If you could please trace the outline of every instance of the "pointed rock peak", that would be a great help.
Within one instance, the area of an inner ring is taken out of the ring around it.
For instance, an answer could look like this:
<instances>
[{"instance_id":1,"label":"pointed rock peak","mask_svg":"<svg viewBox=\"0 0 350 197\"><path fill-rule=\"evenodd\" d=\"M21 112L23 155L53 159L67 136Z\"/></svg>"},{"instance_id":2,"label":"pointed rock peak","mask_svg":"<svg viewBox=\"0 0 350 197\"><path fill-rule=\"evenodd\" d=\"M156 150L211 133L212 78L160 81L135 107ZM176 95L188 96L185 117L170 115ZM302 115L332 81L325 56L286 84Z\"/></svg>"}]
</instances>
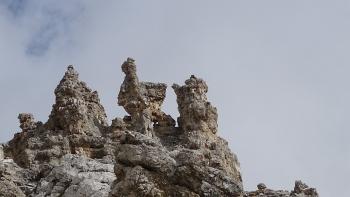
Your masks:
<instances>
[{"instance_id":1,"label":"pointed rock peak","mask_svg":"<svg viewBox=\"0 0 350 197\"><path fill-rule=\"evenodd\" d=\"M80 81L78 78L79 75L72 65L68 65L66 73L55 90L56 102L53 107L48 123L50 129L61 129L67 131L71 133L83 133L91 135L101 135L100 129L107 124L107 120L105 112L103 107L100 103L99 97L97 92L92 90L87 86L85 82Z\"/></svg>"},{"instance_id":2,"label":"pointed rock peak","mask_svg":"<svg viewBox=\"0 0 350 197\"><path fill-rule=\"evenodd\" d=\"M65 79L74 80L78 80L79 75L77 71L74 69L73 65L69 65L67 68L67 72L66 70L64 77Z\"/></svg>"}]
</instances>

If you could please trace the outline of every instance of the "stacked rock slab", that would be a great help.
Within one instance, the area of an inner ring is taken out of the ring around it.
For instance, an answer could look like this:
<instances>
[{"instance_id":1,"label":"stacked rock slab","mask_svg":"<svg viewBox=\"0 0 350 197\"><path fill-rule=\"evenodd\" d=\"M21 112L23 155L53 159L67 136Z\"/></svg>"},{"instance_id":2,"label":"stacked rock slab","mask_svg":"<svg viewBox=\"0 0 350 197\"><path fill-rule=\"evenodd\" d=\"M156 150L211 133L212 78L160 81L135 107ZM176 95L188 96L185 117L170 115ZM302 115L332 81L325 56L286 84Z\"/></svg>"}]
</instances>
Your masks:
<instances>
[{"instance_id":1,"label":"stacked rock slab","mask_svg":"<svg viewBox=\"0 0 350 197\"><path fill-rule=\"evenodd\" d=\"M174 84L173 88L176 94L179 112L178 126L173 118L162 111L161 106L166 96L167 85L163 83L141 82L136 73L136 64L132 58L128 58L121 66L125 76L118 95L118 104L124 108L128 115L123 118L114 118L111 125L108 125L107 118L96 91L92 91L85 83L79 80L79 75L72 66L68 66L66 73L55 90L56 99L47 123L36 122L33 115L29 113L23 113L18 116L21 132L15 134L14 138L7 143L0 145L0 197L25 196L39 197L50 196L80 197L91 196L101 197L172 196L225 196L229 197L258 196L292 196L317 197L317 191L297 181L293 192L269 190L261 183L257 191L249 192L244 192L238 159L230 150L226 141L217 135L217 110L207 99L206 94L208 90L207 84L202 79L192 76L182 86Z\"/></svg>"}]
</instances>

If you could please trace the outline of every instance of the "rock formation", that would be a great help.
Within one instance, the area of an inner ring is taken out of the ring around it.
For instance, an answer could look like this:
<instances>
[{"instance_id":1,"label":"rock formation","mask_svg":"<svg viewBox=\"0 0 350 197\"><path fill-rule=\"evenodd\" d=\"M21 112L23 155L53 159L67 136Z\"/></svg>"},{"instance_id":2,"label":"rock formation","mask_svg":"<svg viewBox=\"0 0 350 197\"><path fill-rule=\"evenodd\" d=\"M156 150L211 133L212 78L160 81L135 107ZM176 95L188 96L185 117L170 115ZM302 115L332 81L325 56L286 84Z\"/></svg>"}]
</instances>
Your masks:
<instances>
[{"instance_id":1,"label":"rock formation","mask_svg":"<svg viewBox=\"0 0 350 197\"><path fill-rule=\"evenodd\" d=\"M118 96L118 104L124 107L125 111L131 116L123 118L130 124L132 129L141 133L145 134L149 136L154 136L153 126L166 126L175 127L175 120L172 119L170 115L166 115L165 113L161 111L161 106L165 98L167 85L163 83L140 82L136 74L136 66L132 58L128 58L122 65L122 70L126 75Z\"/></svg>"},{"instance_id":2,"label":"rock formation","mask_svg":"<svg viewBox=\"0 0 350 197\"><path fill-rule=\"evenodd\" d=\"M46 123L36 122L33 115L28 113L22 113L18 116L21 132L15 134L14 138L7 143L0 145L0 196L10 197L15 196L60 196L73 197L94 196L98 197L151 196L228 196L232 197L255 196L293 196L318 197L317 191L297 180L293 191L276 191L269 189L263 184L258 184L258 191L244 192L239 163L236 155L231 152L226 141L217 135L217 110L207 99L206 94L209 88L203 79L192 76L181 86L176 84L172 86L177 96L178 107L180 115L177 119L178 126L173 118L162 111L161 107L166 95L167 85L163 83L141 82L136 73L136 67L134 59L128 58L122 65L122 71L126 74L118 95L118 105L122 106L128 114L123 118L114 118L109 126L106 115L96 91L92 91L85 83L80 81L78 74L72 66L68 66L66 73L54 92L56 97L50 116Z\"/></svg>"},{"instance_id":3,"label":"rock formation","mask_svg":"<svg viewBox=\"0 0 350 197\"><path fill-rule=\"evenodd\" d=\"M211 105L207 100L206 94L208 90L208 87L204 80L197 78L193 75L186 81L184 86L180 86L176 84L172 86L177 96L177 101L180 114L178 121L179 126L185 131L189 132L193 131L197 131L210 132L215 134L217 131L217 119L218 117L216 108Z\"/></svg>"},{"instance_id":4,"label":"rock formation","mask_svg":"<svg viewBox=\"0 0 350 197\"><path fill-rule=\"evenodd\" d=\"M293 190L291 192L282 190L275 191L267 188L265 184L261 183L257 185L258 190L250 192L246 192L245 195L247 197L258 197L262 196L275 197L311 197L318 196L318 194L315 188L310 188L299 180L297 181L295 181L295 185Z\"/></svg>"}]
</instances>

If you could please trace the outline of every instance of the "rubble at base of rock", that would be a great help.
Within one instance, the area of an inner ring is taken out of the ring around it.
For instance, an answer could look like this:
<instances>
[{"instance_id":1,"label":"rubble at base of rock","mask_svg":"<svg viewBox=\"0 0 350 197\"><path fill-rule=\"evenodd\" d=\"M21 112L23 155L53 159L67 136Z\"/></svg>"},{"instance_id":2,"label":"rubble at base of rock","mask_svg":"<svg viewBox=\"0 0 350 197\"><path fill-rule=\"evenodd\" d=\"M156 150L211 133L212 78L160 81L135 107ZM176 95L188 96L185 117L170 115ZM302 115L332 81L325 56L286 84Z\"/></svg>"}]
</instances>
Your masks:
<instances>
[{"instance_id":1,"label":"rubble at base of rock","mask_svg":"<svg viewBox=\"0 0 350 197\"><path fill-rule=\"evenodd\" d=\"M68 66L67 71L54 92L56 99L47 123L35 122L32 114L23 113L18 116L21 132L15 134L14 138L7 143L0 145L0 195L5 197L20 196L42 197L49 196L81 197L90 196L102 197L169 196L202 196L253 197L257 196L280 197L288 196L317 197L317 192L300 181L296 182L293 191L276 191L269 189L263 184L258 184L258 191L244 192L238 158L229 148L228 143L217 135L217 110L206 98L208 87L205 81L192 75L183 86L175 84L171 87L175 90L180 115L177 119L178 126L172 117L163 112L161 108L166 96L167 85L163 83L141 82L137 76L135 60L128 58L121 66L125 76L118 95L118 105L122 106L128 114L123 118L115 117L109 126L106 114L96 91L92 91L84 82L80 81L78 73L72 66Z\"/></svg>"}]
</instances>

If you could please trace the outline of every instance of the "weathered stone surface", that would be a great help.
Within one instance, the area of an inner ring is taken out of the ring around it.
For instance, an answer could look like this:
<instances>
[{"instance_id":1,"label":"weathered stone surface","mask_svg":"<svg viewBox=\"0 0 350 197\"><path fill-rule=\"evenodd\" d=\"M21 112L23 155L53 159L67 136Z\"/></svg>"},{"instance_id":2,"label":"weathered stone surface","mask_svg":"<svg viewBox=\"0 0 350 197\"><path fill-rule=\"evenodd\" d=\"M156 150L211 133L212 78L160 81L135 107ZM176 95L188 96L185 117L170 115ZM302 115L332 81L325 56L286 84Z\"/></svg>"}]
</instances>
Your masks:
<instances>
[{"instance_id":1,"label":"weathered stone surface","mask_svg":"<svg viewBox=\"0 0 350 197\"><path fill-rule=\"evenodd\" d=\"M66 73L55 90L56 102L54 105L48 121L44 124L40 122L35 122L32 114L27 113L23 113L18 116L22 132L15 134L14 138L9 142L9 146L5 151L7 155L11 157L16 163L22 167L34 169L36 173L41 173L43 165L56 164L63 155L71 153L87 156L93 158L102 158L110 153L104 151L104 146L108 145L107 140L103 136L108 129L107 121L103 106L100 104L97 92L88 88L84 82L79 81L78 77L78 73L74 70L73 66L68 66ZM113 153L110 154L112 158Z\"/></svg>"},{"instance_id":2,"label":"weathered stone surface","mask_svg":"<svg viewBox=\"0 0 350 197\"><path fill-rule=\"evenodd\" d=\"M245 195L245 196L250 197L262 197L260 196L267 197L318 197L318 194L315 188L310 188L305 184L300 181L295 181L294 191L293 189L291 192L287 191L279 190L273 190L269 189L262 183L257 185L258 189L258 190L251 192L247 192Z\"/></svg>"},{"instance_id":3,"label":"weathered stone surface","mask_svg":"<svg viewBox=\"0 0 350 197\"><path fill-rule=\"evenodd\" d=\"M6 196L10 197L25 196L31 193L32 193L33 190L35 186L34 179L34 177L30 170L21 168L11 159L5 159L0 161L0 196Z\"/></svg>"},{"instance_id":4,"label":"weathered stone surface","mask_svg":"<svg viewBox=\"0 0 350 197\"><path fill-rule=\"evenodd\" d=\"M18 118L20 122L20 127L24 133L25 132L26 132L30 130L34 130L36 127L36 122L34 122L34 118L32 114L28 113L23 113L19 114Z\"/></svg>"},{"instance_id":5,"label":"weathered stone surface","mask_svg":"<svg viewBox=\"0 0 350 197\"><path fill-rule=\"evenodd\" d=\"M135 62L132 58L128 58L122 65L122 70L126 75L118 96L118 104L124 107L125 111L130 115L131 120L130 122L134 130L145 134L150 136L154 136L153 130L153 126L175 126L175 121L168 115L161 111L161 106L165 98L167 85L163 83L140 82L136 74L136 67Z\"/></svg>"},{"instance_id":6,"label":"weathered stone surface","mask_svg":"<svg viewBox=\"0 0 350 197\"><path fill-rule=\"evenodd\" d=\"M73 66L69 66L63 78L55 90L56 102L53 107L49 120L48 119L47 127L52 130L63 130L70 133L91 135L96 136L102 136L101 129L107 125L106 115L103 107L100 102L97 92L88 88L84 82L79 81L78 77L78 73L74 70Z\"/></svg>"},{"instance_id":7,"label":"weathered stone surface","mask_svg":"<svg viewBox=\"0 0 350 197\"><path fill-rule=\"evenodd\" d=\"M208 88L204 80L191 76L183 86L173 85L177 98L178 107L180 114L177 127L174 119L162 111L161 106L165 98L167 85L162 83L140 82L136 74L136 65L133 59L129 58L122 64L122 70L125 74L125 78L118 95L118 104L124 108L128 115L123 118L115 117L109 126L103 106L100 103L97 92L92 90L83 82L79 80L78 74L71 65L55 90L56 99L48 120L45 124L35 121L33 115L29 113L23 113L18 116L21 132L15 134L14 138L7 143L0 145L0 196L10 197L15 196L30 196L34 197L55 196L73 197L94 196L98 197L175 196L241 197L246 196L266 196L273 197L282 196L318 197L316 190L297 180L293 191L276 191L269 189L263 184L258 184L258 191L244 192L240 170L240 165L236 156L229 148L228 143L217 135L217 110L208 101L206 95Z\"/></svg>"},{"instance_id":8,"label":"weathered stone surface","mask_svg":"<svg viewBox=\"0 0 350 197\"><path fill-rule=\"evenodd\" d=\"M0 161L4 159L4 153L3 146L4 145L0 144Z\"/></svg>"},{"instance_id":9,"label":"weathered stone surface","mask_svg":"<svg viewBox=\"0 0 350 197\"><path fill-rule=\"evenodd\" d=\"M205 95L207 87L204 81L193 76L183 87L174 86L178 99L180 114L180 128L175 127L175 122L160 109L165 96L166 85L150 83L140 83L136 74L136 66L130 57L121 67L126 75L118 97L118 102L130 115L131 121L116 119L113 122L114 127L119 130L121 143L116 152L116 171L117 179L110 196L197 196L239 196L243 194L243 189L238 160L236 156L230 152L227 142L215 135L217 127L217 118L216 109L210 105ZM129 124L129 131L121 130Z\"/></svg>"},{"instance_id":10,"label":"weathered stone surface","mask_svg":"<svg viewBox=\"0 0 350 197\"><path fill-rule=\"evenodd\" d=\"M44 178L40 182L34 192L33 196L57 196L78 197L93 196L98 197L107 196L110 190L110 186L115 179L114 169L114 165L110 163L105 163L97 159L91 159L83 156L68 154L63 156L59 162L58 165L54 166L50 173Z\"/></svg>"},{"instance_id":11,"label":"weathered stone surface","mask_svg":"<svg viewBox=\"0 0 350 197\"><path fill-rule=\"evenodd\" d=\"M217 119L218 117L216 108L211 105L207 100L206 94L208 90L208 87L205 81L192 75L190 79L186 80L184 86L180 86L176 84L172 86L175 91L177 98L178 107L180 115L178 122L179 126L185 131L189 131L200 130L198 131L217 133Z\"/></svg>"}]
</instances>

